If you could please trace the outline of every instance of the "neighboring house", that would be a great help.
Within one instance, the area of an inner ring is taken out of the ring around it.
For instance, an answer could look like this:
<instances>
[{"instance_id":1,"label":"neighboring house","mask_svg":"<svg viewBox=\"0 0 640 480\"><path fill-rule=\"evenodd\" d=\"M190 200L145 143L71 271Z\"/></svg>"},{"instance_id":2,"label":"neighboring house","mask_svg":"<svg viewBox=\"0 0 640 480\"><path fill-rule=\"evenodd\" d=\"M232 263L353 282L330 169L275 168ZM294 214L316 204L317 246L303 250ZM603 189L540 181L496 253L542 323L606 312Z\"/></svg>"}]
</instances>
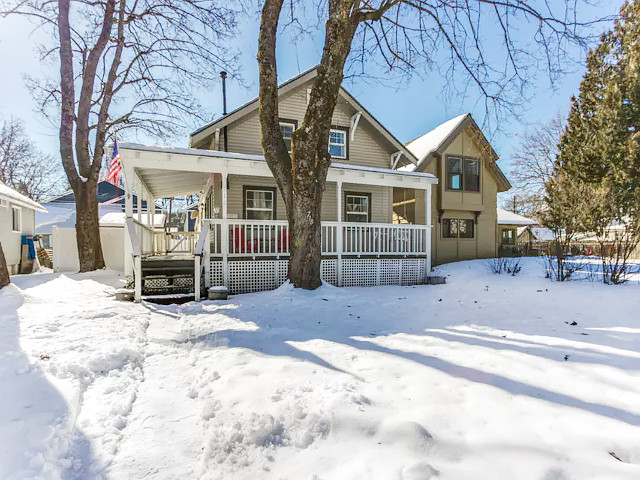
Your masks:
<instances>
[{"instance_id":1,"label":"neighboring house","mask_svg":"<svg viewBox=\"0 0 640 480\"><path fill-rule=\"evenodd\" d=\"M0 239L10 275L18 273L22 257L22 235L35 235L35 212L46 212L45 208L36 202L8 187L4 183L0 182Z\"/></svg>"},{"instance_id":2,"label":"neighboring house","mask_svg":"<svg viewBox=\"0 0 640 480\"><path fill-rule=\"evenodd\" d=\"M197 299L199 294L200 264L204 266L205 285L226 285L233 292L247 292L275 288L285 280L289 253L289 234L285 208L275 182L262 154L257 98L191 134L189 149L174 149L127 144L119 144L128 193L136 192L145 199L192 194L201 194L197 226L200 231L191 262ZM393 167L419 163L418 159L342 87L332 120L329 147L332 158L321 208L322 224L322 252L321 275L324 280L335 285L415 284L425 282L431 266L431 217L424 215L412 225L394 223L394 189L407 188L422 193L422 211L431 212L431 186L437 184L437 177L429 172L397 170ZM147 285L148 272L158 271L153 265L165 265L167 273L172 271L165 257L158 257L152 233L138 221L143 214L133 215L132 202L126 196L127 228L131 239L130 252L125 258L125 273L135 273L137 299L144 292L161 291L157 277ZM279 89L279 109L285 142L290 142L291 134L304 118L309 93L317 73L314 68L281 85ZM166 291L177 291L176 285L167 282Z\"/></svg>"},{"instance_id":3,"label":"neighboring house","mask_svg":"<svg viewBox=\"0 0 640 480\"><path fill-rule=\"evenodd\" d=\"M537 225L536 221L503 209L498 208L497 213L498 235L500 248L506 249L515 247L520 243L518 237L518 230L519 228Z\"/></svg>"},{"instance_id":4,"label":"neighboring house","mask_svg":"<svg viewBox=\"0 0 640 480\"><path fill-rule=\"evenodd\" d=\"M102 250L106 268L116 271L124 272L125 243L130 241L125 236L125 214L121 209L111 210L100 206L99 217L99 227ZM57 272L78 272L79 266L74 214L72 223L60 223L52 227L51 244L53 252L53 269ZM163 233L164 229L165 215L158 213L154 215L154 232ZM150 226L146 214L142 219L143 224Z\"/></svg>"},{"instance_id":5,"label":"neighboring house","mask_svg":"<svg viewBox=\"0 0 640 480\"><path fill-rule=\"evenodd\" d=\"M556 237L553 231L548 228L537 226L528 226L524 227L519 227L517 231L518 244L529 244L527 245L548 243L554 241Z\"/></svg>"},{"instance_id":6,"label":"neighboring house","mask_svg":"<svg viewBox=\"0 0 640 480\"><path fill-rule=\"evenodd\" d=\"M459 260L494 257L502 240L503 230L498 228L497 205L497 193L507 191L511 185L497 164L497 155L469 113L454 118L408 143L407 147L418 160L417 165L409 163L397 166L400 171L427 172L437 176L439 183L432 191L432 216L434 223L432 238L432 249L434 265ZM423 223L425 218L423 192L410 189L395 189L394 194L394 213L396 222ZM512 236L515 242L515 230Z\"/></svg>"},{"instance_id":7,"label":"neighboring house","mask_svg":"<svg viewBox=\"0 0 640 480\"><path fill-rule=\"evenodd\" d=\"M75 228L76 218L76 213L75 202L72 190L68 190L42 204L46 208L46 212L40 212L36 213L36 233L41 236L44 248L53 248L52 236L54 227L61 228ZM106 181L100 181L97 186L96 193L96 201L98 202L99 218L111 212L123 212L125 201L125 191L121 188ZM137 197L134 195L133 202L137 206ZM141 207L146 210L146 201Z\"/></svg>"}]
</instances>

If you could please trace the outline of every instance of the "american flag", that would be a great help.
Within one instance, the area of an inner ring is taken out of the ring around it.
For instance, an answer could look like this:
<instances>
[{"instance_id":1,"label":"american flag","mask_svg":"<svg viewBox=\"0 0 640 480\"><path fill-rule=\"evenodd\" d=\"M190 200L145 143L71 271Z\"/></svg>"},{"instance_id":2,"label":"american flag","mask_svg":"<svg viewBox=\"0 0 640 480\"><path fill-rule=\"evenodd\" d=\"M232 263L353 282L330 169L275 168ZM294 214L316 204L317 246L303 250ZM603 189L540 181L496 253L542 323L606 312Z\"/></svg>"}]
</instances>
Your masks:
<instances>
[{"instance_id":1,"label":"american flag","mask_svg":"<svg viewBox=\"0 0 640 480\"><path fill-rule=\"evenodd\" d=\"M119 181L119 176L122 169L122 165L117 143L115 139L114 144L113 153L107 177L107 181L117 186L120 182Z\"/></svg>"}]
</instances>

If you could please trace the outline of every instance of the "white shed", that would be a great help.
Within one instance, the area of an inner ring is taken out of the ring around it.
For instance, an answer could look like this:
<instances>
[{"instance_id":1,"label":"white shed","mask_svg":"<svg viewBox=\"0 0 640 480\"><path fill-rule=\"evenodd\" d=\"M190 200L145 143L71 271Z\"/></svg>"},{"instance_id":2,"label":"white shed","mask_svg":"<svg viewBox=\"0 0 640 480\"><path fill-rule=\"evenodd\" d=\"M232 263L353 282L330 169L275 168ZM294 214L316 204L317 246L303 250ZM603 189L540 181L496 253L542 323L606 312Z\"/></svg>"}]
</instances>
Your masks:
<instances>
[{"instance_id":1,"label":"white shed","mask_svg":"<svg viewBox=\"0 0 640 480\"><path fill-rule=\"evenodd\" d=\"M31 199L0 182L0 242L2 246L7 264L8 269L10 274L17 274L21 259L21 253L22 235L35 235L35 211L46 212L46 209L36 202Z\"/></svg>"}]
</instances>

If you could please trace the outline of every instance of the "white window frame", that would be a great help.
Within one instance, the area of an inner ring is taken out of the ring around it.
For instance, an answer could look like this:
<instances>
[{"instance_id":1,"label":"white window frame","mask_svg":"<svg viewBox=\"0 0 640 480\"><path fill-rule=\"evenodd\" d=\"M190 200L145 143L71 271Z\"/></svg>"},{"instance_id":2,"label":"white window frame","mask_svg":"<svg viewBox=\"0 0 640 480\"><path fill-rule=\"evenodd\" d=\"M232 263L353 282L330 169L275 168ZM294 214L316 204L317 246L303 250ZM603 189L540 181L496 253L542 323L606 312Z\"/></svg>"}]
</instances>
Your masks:
<instances>
[{"instance_id":1,"label":"white window frame","mask_svg":"<svg viewBox=\"0 0 640 480\"><path fill-rule=\"evenodd\" d=\"M339 146L343 147L344 151L344 155L340 156L334 155L330 155L334 158L345 159L347 158L347 147L348 149L347 142L348 142L347 137L348 135L347 130L338 128L330 128L330 134L328 142L329 150L331 152L331 146ZM339 133L343 135L344 141L343 143L336 143L331 141L331 133Z\"/></svg>"},{"instance_id":2,"label":"white window frame","mask_svg":"<svg viewBox=\"0 0 640 480\"><path fill-rule=\"evenodd\" d=\"M363 223L367 223L371 222L370 216L371 206L371 196L367 194L345 193L345 221L350 223L349 217L350 215L363 216L367 219ZM361 212L349 211L348 208L349 203L348 201L349 197L356 198L362 198L366 199L367 203L367 209L365 212Z\"/></svg>"},{"instance_id":3,"label":"white window frame","mask_svg":"<svg viewBox=\"0 0 640 480\"><path fill-rule=\"evenodd\" d=\"M18 206L12 206L11 209L12 213L11 217L12 225L12 232L19 233L23 232L22 231L22 208ZM18 228L17 230L13 227L15 227L14 222L14 211L19 213L18 214Z\"/></svg>"},{"instance_id":4,"label":"white window frame","mask_svg":"<svg viewBox=\"0 0 640 480\"><path fill-rule=\"evenodd\" d=\"M249 211L258 212L271 212L272 220L276 220L275 203L276 199L275 196L275 192L271 189L246 188L244 192L245 198L244 200L245 210L244 214L245 218L249 218L247 214ZM249 192L260 192L267 193L271 196L272 208L263 207L249 207L248 204L248 196L247 196Z\"/></svg>"},{"instance_id":5,"label":"white window frame","mask_svg":"<svg viewBox=\"0 0 640 480\"><path fill-rule=\"evenodd\" d=\"M297 125L294 123L287 121L279 121L279 125L280 127L285 126L290 126L292 129L292 133L297 129ZM290 141L289 145L292 145L291 139L289 139ZM291 149L289 149L288 152L291 153ZM284 135L283 138L284 140Z\"/></svg>"}]
</instances>

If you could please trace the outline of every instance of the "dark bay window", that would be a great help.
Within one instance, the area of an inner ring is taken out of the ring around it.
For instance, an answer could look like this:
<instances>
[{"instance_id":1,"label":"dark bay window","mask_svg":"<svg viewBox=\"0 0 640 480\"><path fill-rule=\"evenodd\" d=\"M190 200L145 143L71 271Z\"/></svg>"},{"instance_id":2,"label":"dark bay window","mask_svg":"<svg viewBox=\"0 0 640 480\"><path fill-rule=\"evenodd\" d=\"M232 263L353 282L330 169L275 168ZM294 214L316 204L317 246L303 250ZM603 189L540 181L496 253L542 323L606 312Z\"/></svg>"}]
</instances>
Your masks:
<instances>
[{"instance_id":1,"label":"dark bay window","mask_svg":"<svg viewBox=\"0 0 640 480\"><path fill-rule=\"evenodd\" d=\"M463 159L456 157L447 157L446 162L446 188L452 190L462 190L462 167Z\"/></svg>"},{"instance_id":2,"label":"dark bay window","mask_svg":"<svg viewBox=\"0 0 640 480\"><path fill-rule=\"evenodd\" d=\"M276 188L266 187L254 187L244 186L243 198L245 219L254 220L274 220L276 217Z\"/></svg>"},{"instance_id":3,"label":"dark bay window","mask_svg":"<svg viewBox=\"0 0 640 480\"><path fill-rule=\"evenodd\" d=\"M345 222L370 222L371 212L371 195L368 193L345 193Z\"/></svg>"},{"instance_id":4,"label":"dark bay window","mask_svg":"<svg viewBox=\"0 0 640 480\"><path fill-rule=\"evenodd\" d=\"M474 220L470 219L442 219L442 234L443 238L465 238L470 239L474 238Z\"/></svg>"},{"instance_id":5,"label":"dark bay window","mask_svg":"<svg viewBox=\"0 0 640 480\"><path fill-rule=\"evenodd\" d=\"M463 177L464 181L464 190L472 192L480 192L480 163L478 160L464 159L464 173Z\"/></svg>"},{"instance_id":6,"label":"dark bay window","mask_svg":"<svg viewBox=\"0 0 640 480\"><path fill-rule=\"evenodd\" d=\"M292 134L297 128L297 121L293 120L280 119L279 123L281 132L285 143L287 147L288 152L291 152L292 148L291 147L291 141Z\"/></svg>"},{"instance_id":7,"label":"dark bay window","mask_svg":"<svg viewBox=\"0 0 640 480\"><path fill-rule=\"evenodd\" d=\"M347 159L347 131L343 129L331 129L329 136L329 151L330 155L334 158Z\"/></svg>"},{"instance_id":8,"label":"dark bay window","mask_svg":"<svg viewBox=\"0 0 640 480\"><path fill-rule=\"evenodd\" d=\"M451 156L446 156L446 188L450 190L476 192L480 192L480 161L476 159L466 158Z\"/></svg>"}]
</instances>

